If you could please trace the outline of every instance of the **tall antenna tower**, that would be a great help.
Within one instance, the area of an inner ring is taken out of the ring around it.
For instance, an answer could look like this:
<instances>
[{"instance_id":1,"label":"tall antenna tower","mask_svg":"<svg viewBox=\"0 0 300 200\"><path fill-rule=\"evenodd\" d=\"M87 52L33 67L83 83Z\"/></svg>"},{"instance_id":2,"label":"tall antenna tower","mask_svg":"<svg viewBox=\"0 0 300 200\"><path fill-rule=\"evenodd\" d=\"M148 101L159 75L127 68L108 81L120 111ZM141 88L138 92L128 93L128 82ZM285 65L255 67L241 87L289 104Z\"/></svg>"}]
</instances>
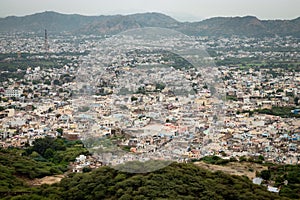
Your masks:
<instances>
[{"instance_id":1,"label":"tall antenna tower","mask_svg":"<svg viewBox=\"0 0 300 200\"><path fill-rule=\"evenodd\" d=\"M44 43L44 49L47 54L49 49L48 38L47 33L47 29L45 29Z\"/></svg>"}]
</instances>

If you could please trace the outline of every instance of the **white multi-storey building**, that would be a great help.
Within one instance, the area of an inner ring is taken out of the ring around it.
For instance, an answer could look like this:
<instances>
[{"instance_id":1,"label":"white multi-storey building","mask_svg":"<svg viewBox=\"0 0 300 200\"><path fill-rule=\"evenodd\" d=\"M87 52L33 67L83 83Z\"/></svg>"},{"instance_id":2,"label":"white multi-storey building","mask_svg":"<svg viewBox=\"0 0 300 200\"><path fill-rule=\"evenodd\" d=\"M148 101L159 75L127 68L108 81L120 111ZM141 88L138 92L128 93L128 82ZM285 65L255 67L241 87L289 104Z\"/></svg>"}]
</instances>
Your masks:
<instances>
[{"instance_id":1,"label":"white multi-storey building","mask_svg":"<svg viewBox=\"0 0 300 200\"><path fill-rule=\"evenodd\" d=\"M8 97L12 97L19 98L23 92L22 90L16 89L8 89L6 90L5 91L5 96Z\"/></svg>"}]
</instances>

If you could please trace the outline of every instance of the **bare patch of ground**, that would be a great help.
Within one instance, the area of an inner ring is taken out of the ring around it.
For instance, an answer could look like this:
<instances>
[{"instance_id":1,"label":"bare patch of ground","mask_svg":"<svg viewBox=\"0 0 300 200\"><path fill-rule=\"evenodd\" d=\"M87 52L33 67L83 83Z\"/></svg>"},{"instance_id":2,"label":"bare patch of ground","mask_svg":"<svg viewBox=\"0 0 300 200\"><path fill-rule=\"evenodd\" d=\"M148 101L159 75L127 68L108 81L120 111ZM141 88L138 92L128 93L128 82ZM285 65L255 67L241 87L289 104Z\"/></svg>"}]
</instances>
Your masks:
<instances>
[{"instance_id":1,"label":"bare patch of ground","mask_svg":"<svg viewBox=\"0 0 300 200\"><path fill-rule=\"evenodd\" d=\"M204 162L200 161L201 162L195 162L194 164L208 170L213 171L223 171L224 173L228 173L228 174L241 176L244 175L248 177L251 180L256 177L256 171L261 172L262 170L266 170L269 168L268 167L255 163L241 162L243 163L236 162L232 162L228 163L225 165L218 165L208 164Z\"/></svg>"},{"instance_id":2,"label":"bare patch of ground","mask_svg":"<svg viewBox=\"0 0 300 200\"><path fill-rule=\"evenodd\" d=\"M44 184L49 184L49 185L60 182L60 181L62 181L60 180L66 176L62 174L60 175L47 176L39 179L29 180L27 180L27 182L29 185L36 186Z\"/></svg>"},{"instance_id":3,"label":"bare patch of ground","mask_svg":"<svg viewBox=\"0 0 300 200\"><path fill-rule=\"evenodd\" d=\"M64 178L64 175L55 175L53 176L47 176L40 179L40 183L43 184L48 184L50 185L61 181L62 178Z\"/></svg>"}]
</instances>

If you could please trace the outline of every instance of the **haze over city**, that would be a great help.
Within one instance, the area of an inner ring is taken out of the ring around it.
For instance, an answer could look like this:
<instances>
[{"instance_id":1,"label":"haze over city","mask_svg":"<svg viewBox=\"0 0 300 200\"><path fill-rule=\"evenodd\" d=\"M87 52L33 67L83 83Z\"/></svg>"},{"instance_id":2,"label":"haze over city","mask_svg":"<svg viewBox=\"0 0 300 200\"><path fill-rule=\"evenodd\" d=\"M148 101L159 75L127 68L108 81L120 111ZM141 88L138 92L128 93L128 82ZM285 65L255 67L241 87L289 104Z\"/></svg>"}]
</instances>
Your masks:
<instances>
[{"instance_id":1,"label":"haze over city","mask_svg":"<svg viewBox=\"0 0 300 200\"><path fill-rule=\"evenodd\" d=\"M256 16L260 19L293 19L299 16L300 1L296 0L274 0L276 1L266 0L262 1L258 0L247 1L229 0L225 1L221 0L184 0L154 0L150 1L142 0L113 0L109 1L101 0L95 0L75 1L67 0L63 1L55 0L42 0L44 1L30 0L21 1L15 0L0 0L0 17L13 16L22 16L45 11L54 11L69 14L96 15L128 14L144 12L160 12L171 16L180 21L197 21L208 18L219 16L239 16L252 15Z\"/></svg>"},{"instance_id":2,"label":"haze over city","mask_svg":"<svg viewBox=\"0 0 300 200\"><path fill-rule=\"evenodd\" d=\"M234 199L287 200L300 199L300 0L225 0L109 0L62 1L54 0L0 0L0 199L43 199L48 200L71 199L121 199Z\"/></svg>"}]
</instances>

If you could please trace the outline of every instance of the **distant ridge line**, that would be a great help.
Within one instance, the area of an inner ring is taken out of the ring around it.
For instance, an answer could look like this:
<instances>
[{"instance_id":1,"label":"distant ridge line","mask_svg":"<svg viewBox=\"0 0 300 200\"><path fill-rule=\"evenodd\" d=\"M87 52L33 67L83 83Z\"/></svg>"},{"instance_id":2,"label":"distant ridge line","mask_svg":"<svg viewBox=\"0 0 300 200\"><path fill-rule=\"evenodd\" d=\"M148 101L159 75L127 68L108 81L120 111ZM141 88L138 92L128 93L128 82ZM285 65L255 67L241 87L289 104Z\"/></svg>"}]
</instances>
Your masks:
<instances>
[{"instance_id":1,"label":"distant ridge line","mask_svg":"<svg viewBox=\"0 0 300 200\"><path fill-rule=\"evenodd\" d=\"M41 33L45 28L51 33L56 33L69 32L73 34L116 34L123 31L135 28L152 27L170 28L181 32L188 35L201 36L233 36L233 35L250 37L287 36L292 36L300 38L300 17L290 20L261 20L254 16L220 17L215 17L196 22L180 22L171 17L161 13L154 12L130 14L131 15L110 15L88 16L77 14L64 14L52 11L47 11L24 16L9 16L4 18L0 18L0 32L34 32Z\"/></svg>"}]
</instances>

